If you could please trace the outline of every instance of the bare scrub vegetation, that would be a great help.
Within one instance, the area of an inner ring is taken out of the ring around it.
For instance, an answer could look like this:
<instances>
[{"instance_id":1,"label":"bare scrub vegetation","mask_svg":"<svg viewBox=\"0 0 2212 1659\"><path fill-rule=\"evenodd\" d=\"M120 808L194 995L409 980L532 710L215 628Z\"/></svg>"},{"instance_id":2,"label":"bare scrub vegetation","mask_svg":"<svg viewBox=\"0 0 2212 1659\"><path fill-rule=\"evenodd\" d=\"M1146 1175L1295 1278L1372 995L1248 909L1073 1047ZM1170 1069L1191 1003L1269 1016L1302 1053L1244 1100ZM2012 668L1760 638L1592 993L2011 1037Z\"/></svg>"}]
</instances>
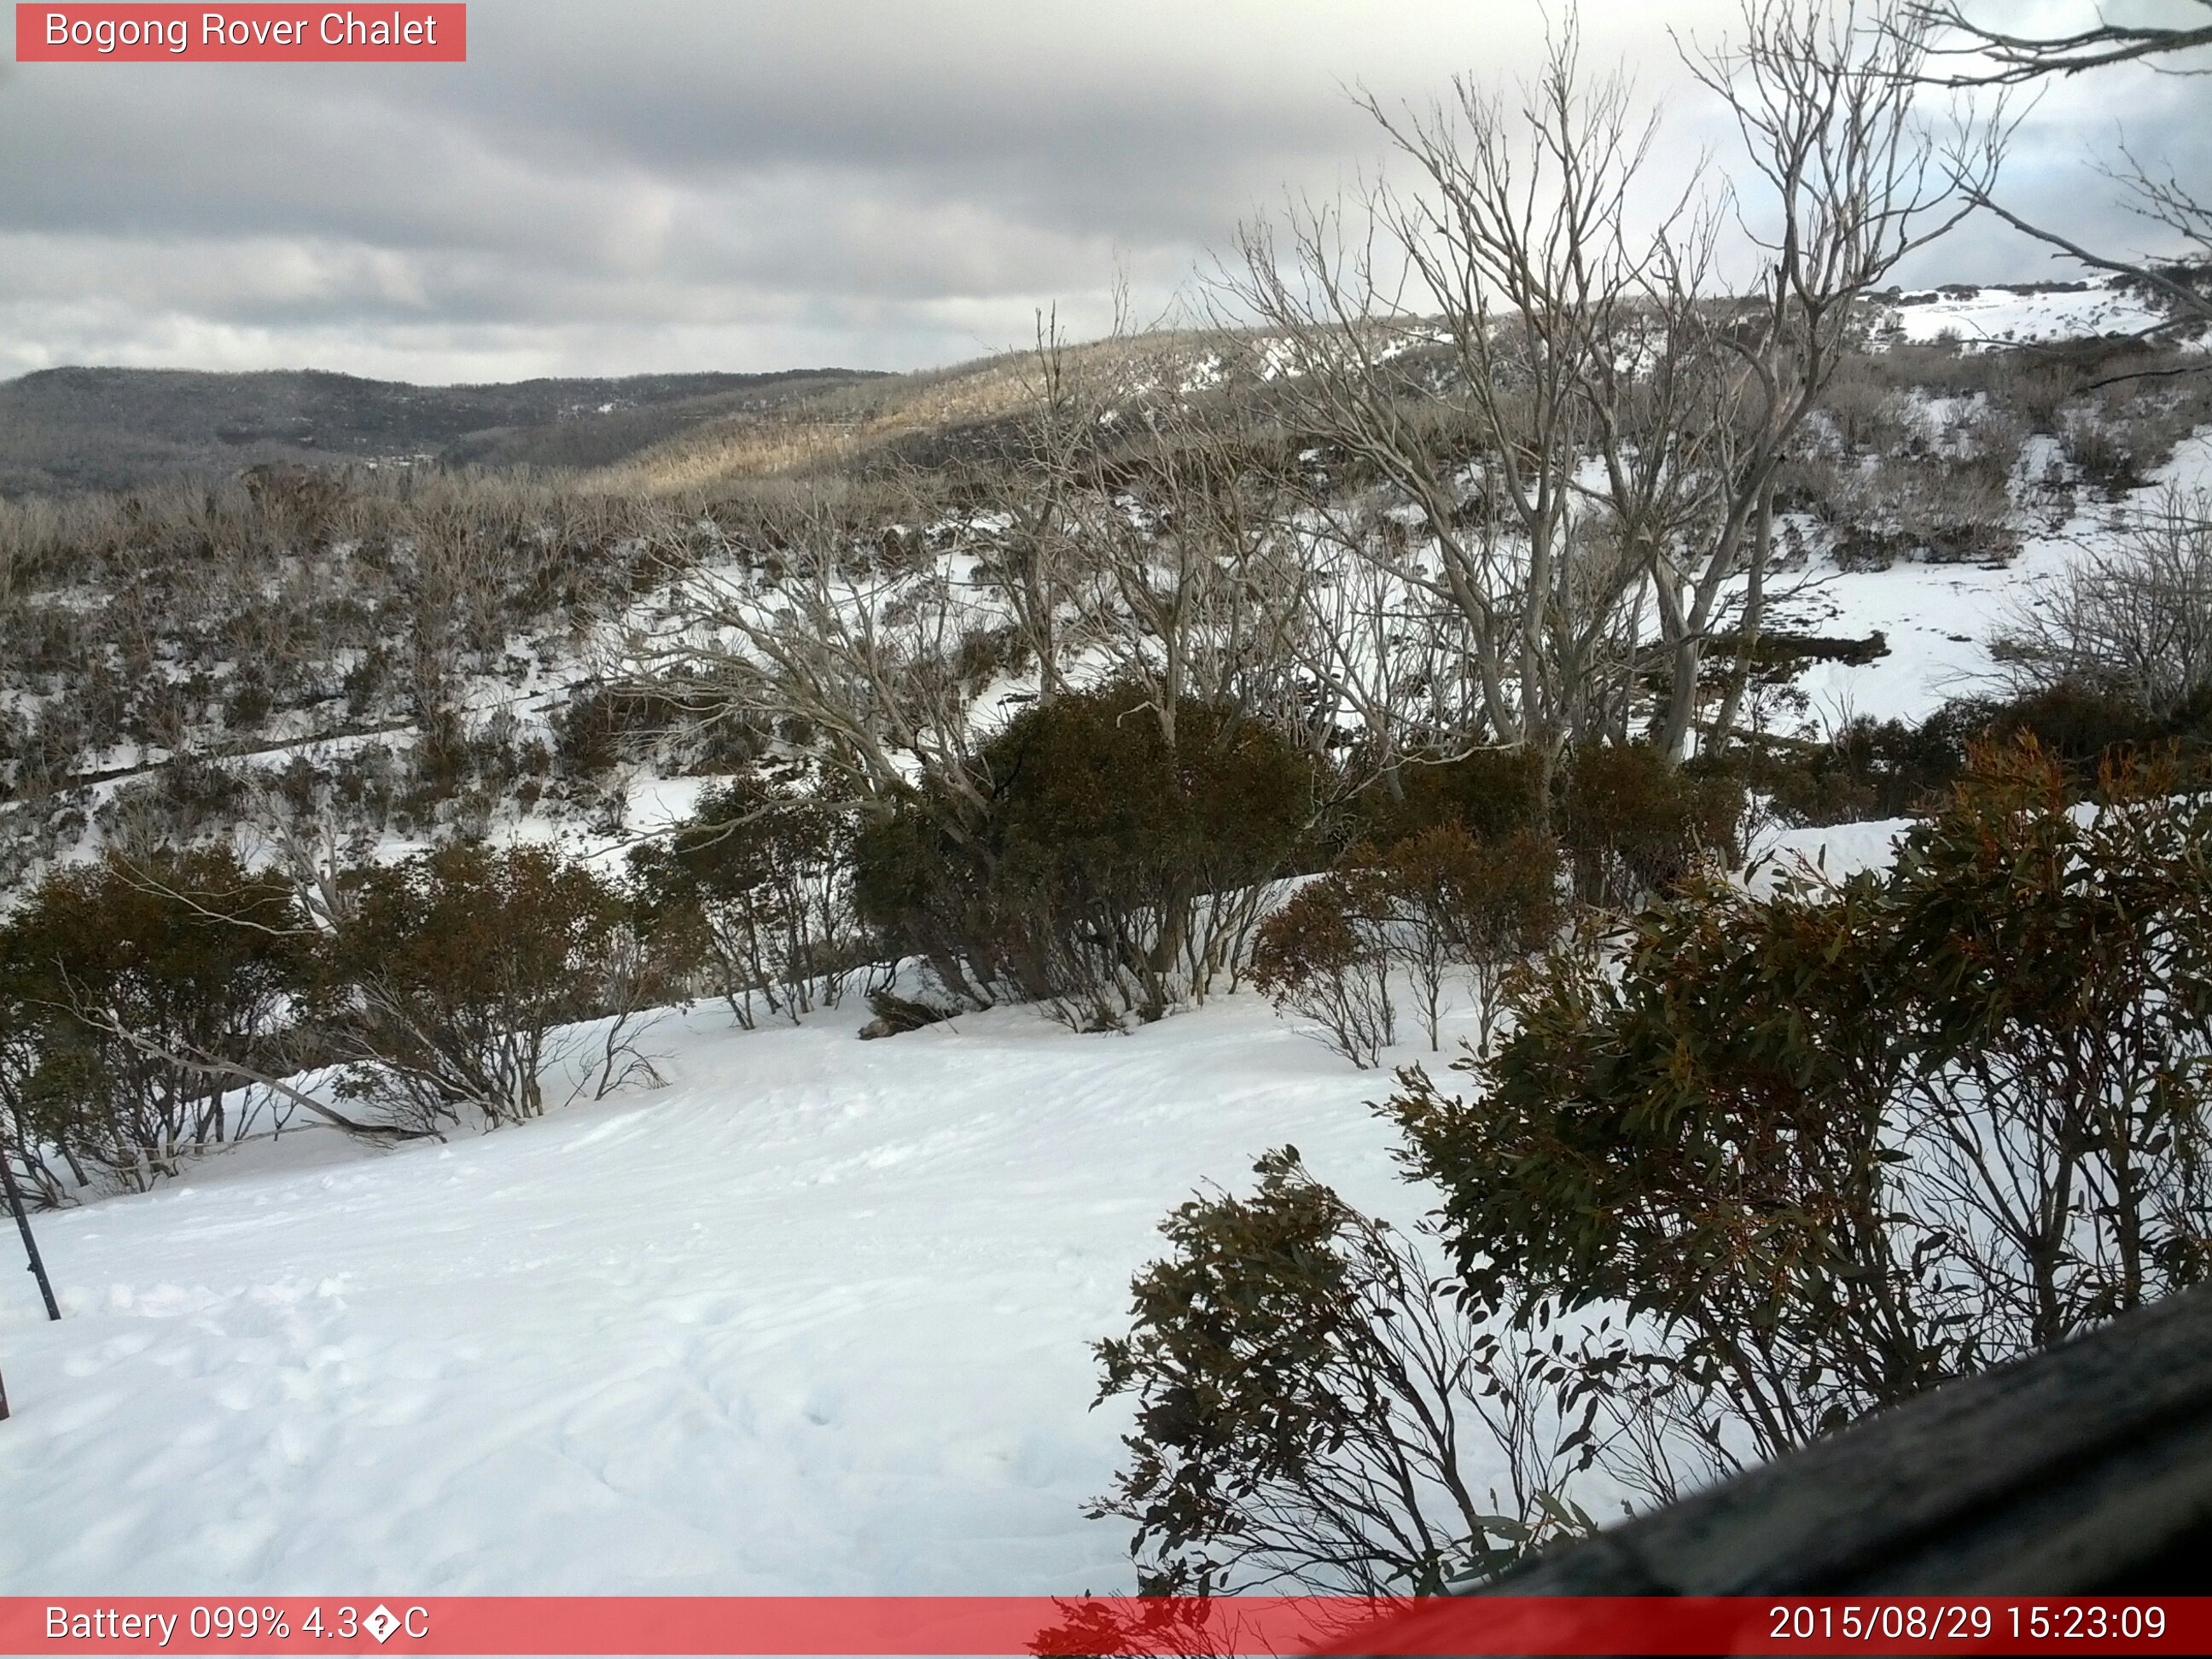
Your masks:
<instances>
[{"instance_id":1,"label":"bare scrub vegetation","mask_svg":"<svg viewBox=\"0 0 2212 1659\"><path fill-rule=\"evenodd\" d=\"M2172 717L2212 685L2212 497L2168 489L2116 540L2071 565L2055 583L2018 608L1997 641L1996 653L2020 689L2046 691L2061 685L2081 686L2133 703L2154 720Z\"/></svg>"}]
</instances>

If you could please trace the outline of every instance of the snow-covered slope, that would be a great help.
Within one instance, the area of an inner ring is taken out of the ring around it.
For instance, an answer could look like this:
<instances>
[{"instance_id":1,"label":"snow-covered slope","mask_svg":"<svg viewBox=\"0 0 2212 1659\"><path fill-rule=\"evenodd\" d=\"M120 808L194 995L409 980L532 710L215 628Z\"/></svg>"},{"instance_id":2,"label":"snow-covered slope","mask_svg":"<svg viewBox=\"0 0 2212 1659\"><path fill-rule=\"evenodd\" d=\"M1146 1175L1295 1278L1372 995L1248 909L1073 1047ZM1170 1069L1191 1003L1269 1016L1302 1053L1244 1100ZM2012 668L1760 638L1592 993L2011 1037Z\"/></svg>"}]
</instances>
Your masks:
<instances>
[{"instance_id":1,"label":"snow-covered slope","mask_svg":"<svg viewBox=\"0 0 2212 1659\"><path fill-rule=\"evenodd\" d=\"M489 1135L377 1154L317 1130L219 1157L155 1193L39 1218L68 1318L49 1326L0 1233L0 1363L17 1416L0 1429L0 1592L1049 1592L1129 1588L1123 1523L1081 1518L1118 1462L1119 1410L1093 1410L1090 1341L1122 1328L1129 1274L1157 1253L1159 1216L1204 1181L1243 1185L1253 1155L1287 1140L1355 1201L1406 1218L1421 1200L1395 1176L1386 1132L1366 1108L1389 1076L1354 1071L1245 994L1122 1036L1076 1036L1020 1008L860 1044L858 1012L817 1015L802 1029L738 1032L714 1006L668 1019L647 1041L670 1082ZM1805 679L1814 730L1847 713L1914 718L1981 683L2002 611L2104 535L2130 504L2099 502L2031 532L2008 567L1917 563L1823 577L1781 608L1778 624L1833 636L1884 633L1890 654L1859 667L1826 662ZM2029 337L2136 326L2109 288L1901 306L1905 337ZM1771 848L1843 872L1883 860L1901 823L1789 833ZM629 831L652 831L690 808L704 781L640 775L628 781ZM627 837L538 817L498 827L612 861ZM2185 441L2157 482L2212 485L2212 433Z\"/></svg>"},{"instance_id":2,"label":"snow-covered slope","mask_svg":"<svg viewBox=\"0 0 2212 1659\"><path fill-rule=\"evenodd\" d=\"M670 1085L450 1144L366 1154L319 1131L217 1158L155 1193L39 1218L67 1317L45 1323L26 1273L0 1270L0 1364L17 1415L0 1428L0 1592L1035 1593L1129 1588L1124 1525L1080 1517L1115 1465L1121 1415L1088 1410L1095 1382L1086 1343L1121 1328L1129 1273L1158 1252L1157 1220L1205 1177L1242 1185L1255 1152L1288 1139L1358 1201L1401 1212L1416 1201L1388 1165L1386 1133L1362 1104L1387 1085L1292 1031L1248 994L1124 1036L1076 1036L1027 1010L1003 1011L868 1044L854 1040L858 1015L745 1034L708 1006L653 1033Z\"/></svg>"},{"instance_id":3,"label":"snow-covered slope","mask_svg":"<svg viewBox=\"0 0 2212 1659\"><path fill-rule=\"evenodd\" d=\"M1989 642L2018 607L2033 604L2035 589L2061 575L2088 550L2108 541L2130 519L2167 489L2212 490L2212 431L2200 431L2185 441L2143 487L2119 503L2085 498L2065 521L2027 532L2019 554L2007 562L1984 565L1899 561L1887 570L1839 572L1824 562L1775 611L1776 624L1814 633L1856 638L1882 632L1888 653L1864 665L1824 661L1808 669L1797 684L1808 699L1805 727L1818 735L1853 715L1920 721L1950 698L1996 691Z\"/></svg>"},{"instance_id":4,"label":"snow-covered slope","mask_svg":"<svg viewBox=\"0 0 2212 1659\"><path fill-rule=\"evenodd\" d=\"M2100 276L2074 283L1978 287L1964 284L1902 294L1887 319L1896 337L1917 343L1953 337L1965 349L2039 343L2102 336L2135 334L2166 319L2166 313L2110 276Z\"/></svg>"}]
</instances>

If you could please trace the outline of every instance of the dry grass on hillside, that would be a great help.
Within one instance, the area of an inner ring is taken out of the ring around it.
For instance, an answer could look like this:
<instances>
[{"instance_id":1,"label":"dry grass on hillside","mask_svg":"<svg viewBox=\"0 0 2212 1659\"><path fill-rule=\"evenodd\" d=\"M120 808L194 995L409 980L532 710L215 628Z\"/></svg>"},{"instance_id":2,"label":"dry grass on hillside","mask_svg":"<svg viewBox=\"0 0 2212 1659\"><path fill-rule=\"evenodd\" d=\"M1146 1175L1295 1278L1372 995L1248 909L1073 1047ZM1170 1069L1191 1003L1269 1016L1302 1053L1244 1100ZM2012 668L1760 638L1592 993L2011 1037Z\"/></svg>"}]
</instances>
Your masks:
<instances>
[{"instance_id":1,"label":"dry grass on hillside","mask_svg":"<svg viewBox=\"0 0 2212 1659\"><path fill-rule=\"evenodd\" d=\"M986 427L1014 417L1038 395L1039 366L1035 352L1012 352L956 367L840 388L788 408L718 419L589 476L590 485L614 492L664 495L701 492L732 480L839 465L904 438ZM1068 348L1063 359L1069 372L1135 381L1160 368L1188 367L1209 349L1209 336L1164 331L1104 340Z\"/></svg>"}]
</instances>

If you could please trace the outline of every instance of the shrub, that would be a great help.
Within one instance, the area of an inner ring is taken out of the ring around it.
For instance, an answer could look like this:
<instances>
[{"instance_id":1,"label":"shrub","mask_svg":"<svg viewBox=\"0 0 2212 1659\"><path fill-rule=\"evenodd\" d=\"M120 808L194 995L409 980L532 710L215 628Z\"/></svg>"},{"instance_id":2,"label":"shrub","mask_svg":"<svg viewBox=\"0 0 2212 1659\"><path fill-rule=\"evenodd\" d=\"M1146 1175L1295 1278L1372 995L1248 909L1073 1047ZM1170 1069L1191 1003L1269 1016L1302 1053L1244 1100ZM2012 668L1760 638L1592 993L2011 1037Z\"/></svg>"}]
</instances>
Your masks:
<instances>
[{"instance_id":1,"label":"shrub","mask_svg":"<svg viewBox=\"0 0 2212 1659\"><path fill-rule=\"evenodd\" d=\"M2168 491L2118 539L2070 567L2060 580L2014 611L1992 648L2011 669L2019 689L2047 690L2063 684L2085 687L2138 704L2154 718L2164 718L2212 688L2212 493Z\"/></svg>"},{"instance_id":2,"label":"shrub","mask_svg":"<svg viewBox=\"0 0 2212 1659\"><path fill-rule=\"evenodd\" d=\"M1352 838L1385 848L1425 830L1455 824L1480 840L1494 841L1541 823L1545 816L1542 758L1530 748L1480 749L1450 759L1411 760L1361 789L1350 809Z\"/></svg>"},{"instance_id":3,"label":"shrub","mask_svg":"<svg viewBox=\"0 0 2212 1659\"><path fill-rule=\"evenodd\" d=\"M592 686L571 698L551 716L555 759L563 776L583 780L601 775L623 763L641 760L655 738L666 732L674 712L663 700L621 688Z\"/></svg>"},{"instance_id":4,"label":"shrub","mask_svg":"<svg viewBox=\"0 0 2212 1659\"><path fill-rule=\"evenodd\" d=\"M2127 428L2094 408L2070 410L2062 420L2059 434L2062 451L2087 482L2101 489L2110 499L2117 500L2145 483L2142 463Z\"/></svg>"},{"instance_id":5,"label":"shrub","mask_svg":"<svg viewBox=\"0 0 2212 1659\"><path fill-rule=\"evenodd\" d=\"M1388 888L1374 872L1356 872L1318 878L1306 885L1259 926L1251 968L1255 987L1279 1007L1316 1023L1331 1047L1364 1070L1379 1065L1381 1050L1395 1041L1395 1011L1387 981L1391 958L1387 931Z\"/></svg>"},{"instance_id":6,"label":"shrub","mask_svg":"<svg viewBox=\"0 0 2212 1659\"><path fill-rule=\"evenodd\" d=\"M1481 1044L1487 1046L1504 974L1509 966L1546 945L1559 925L1558 855L1549 841L1526 828L1492 842L1478 841L1457 823L1447 823L1401 841L1383 857L1378 870L1393 916L1395 952L1411 972L1431 1048L1437 1048L1445 985L1453 969L1464 969L1471 983Z\"/></svg>"},{"instance_id":7,"label":"shrub","mask_svg":"<svg viewBox=\"0 0 2212 1659\"><path fill-rule=\"evenodd\" d=\"M921 956L945 992L966 1005L988 1007L1000 996L1045 998L1051 988L1042 975L1029 974L1018 945L1018 927L994 885L987 834L956 803L934 793L917 792L859 829L854 840L854 903L864 925L883 939L889 953Z\"/></svg>"},{"instance_id":8,"label":"shrub","mask_svg":"<svg viewBox=\"0 0 2212 1659\"><path fill-rule=\"evenodd\" d=\"M1777 813L1796 823L1821 824L1920 813L1930 808L1962 776L1972 745L2033 738L2077 789L2093 787L2103 764L2132 756L2163 755L2181 763L2185 777L2196 776L2212 743L2212 687L2157 717L2125 694L2064 680L2006 699L1965 698L1950 701L1919 725L1860 718L1838 728L1826 744L1770 752L1747 768L1747 777L1768 793Z\"/></svg>"},{"instance_id":9,"label":"shrub","mask_svg":"<svg viewBox=\"0 0 2212 1659\"><path fill-rule=\"evenodd\" d=\"M742 1026L753 1027L757 997L771 1014L797 1020L819 1001L834 1006L852 969L866 954L854 908L851 839L845 814L823 802L752 775L704 794L690 819L663 846L641 847L630 858L647 910L670 931L692 927L715 988Z\"/></svg>"},{"instance_id":10,"label":"shrub","mask_svg":"<svg viewBox=\"0 0 2212 1659\"><path fill-rule=\"evenodd\" d=\"M1489 1577L1555 1534L1591 1531L1590 1519L1557 1495L1567 1474L1592 1455L1550 1355L1522 1332L1484 1333L1441 1292L1435 1270L1405 1235L1353 1209L1307 1172L1292 1146L1261 1158L1252 1196L1206 1195L1182 1205L1162 1224L1173 1252L1137 1275L1130 1334L1098 1344L1102 1400L1128 1395L1137 1409L1128 1465L1089 1513L1133 1520L1140 1594L1204 1595L1287 1588L1365 1595L1436 1595L1469 1577ZM1472 1449L1505 1451L1507 1495L1472 1486Z\"/></svg>"},{"instance_id":11,"label":"shrub","mask_svg":"<svg viewBox=\"0 0 2212 1659\"><path fill-rule=\"evenodd\" d=\"M1768 795L1777 813L1795 823L1826 824L1908 815L1954 780L1964 764L1966 742L1984 730L1991 715L1990 704L1957 701L1919 725L1856 717L1834 730L1826 743L1769 754L1749 768L1749 775Z\"/></svg>"},{"instance_id":12,"label":"shrub","mask_svg":"<svg viewBox=\"0 0 2212 1659\"><path fill-rule=\"evenodd\" d=\"M1022 714L976 757L973 797L919 791L856 839L857 894L863 917L902 950L921 953L954 994L981 1003L1006 994L1044 1000L1069 1024L1110 1028L1129 1013L1151 1020L1185 997L1205 998L1218 976L1234 974L1271 882L1297 860L1322 793L1316 767L1271 727L1190 701L1177 708L1172 747L1141 692L1120 688L1062 696Z\"/></svg>"},{"instance_id":13,"label":"shrub","mask_svg":"<svg viewBox=\"0 0 2212 1659\"><path fill-rule=\"evenodd\" d=\"M454 845L416 856L395 866L350 871L343 881L343 919L325 954L324 1039L345 1067L343 1088L349 1097L382 1107L397 1121L419 1128L458 1121L459 1107L471 1107L490 1126L541 1115L547 1084L579 1062L592 1036L568 1028L611 1012L608 976L627 917L620 892L591 871L541 848ZM592 1081L570 1070L571 1092ZM608 1066L635 1057L607 1052Z\"/></svg>"},{"instance_id":14,"label":"shrub","mask_svg":"<svg viewBox=\"0 0 2212 1659\"><path fill-rule=\"evenodd\" d=\"M1626 1318L1620 1341L1575 1359L1603 1396L1616 1477L1663 1498L1693 1479L1778 1453L1939 1381L2021 1355L2206 1275L2212 1261L2212 802L2174 795L2165 775L2108 769L2092 816L2069 811L2063 769L2031 741L1983 750L1942 811L1910 836L1893 872L1754 897L1726 884L1692 887L1635 919L1613 967L1560 952L1515 1000L1515 1029L1493 1055L1465 1060L1477 1093L1455 1100L1414 1072L1389 1108L1408 1140L1411 1170L1443 1189L1443 1231L1470 1302L1508 1310L1563 1304Z\"/></svg>"},{"instance_id":15,"label":"shrub","mask_svg":"<svg viewBox=\"0 0 2212 1659\"><path fill-rule=\"evenodd\" d=\"M92 1170L137 1190L177 1170L184 1156L223 1144L247 1128L246 1103L231 1098L240 1079L221 1060L255 1061L271 1050L307 977L308 938L287 886L246 871L226 851L199 851L131 860L117 854L95 866L58 871L43 881L0 932L0 990L8 1030L0 1101L10 1119L3 1136L23 1171L50 1198L57 1190L39 1152L44 1147L87 1183Z\"/></svg>"},{"instance_id":16,"label":"shrub","mask_svg":"<svg viewBox=\"0 0 2212 1659\"><path fill-rule=\"evenodd\" d=\"M2001 702L1972 706L1983 717L1978 737L1994 742L2030 736L2077 780L2094 781L2102 762L2124 751L2159 745L2170 738L2193 734L2204 720L2205 699L2200 696L2193 708L2176 708L2177 720L2158 719L2125 693L2063 681Z\"/></svg>"},{"instance_id":17,"label":"shrub","mask_svg":"<svg viewBox=\"0 0 2212 1659\"><path fill-rule=\"evenodd\" d=\"M1686 879L1707 859L1733 860L1743 799L1741 784L1725 774L1671 765L1656 750L1644 746L1604 744L1577 749L1569 757L1553 823L1572 872L1576 895L1586 902L1625 909Z\"/></svg>"}]
</instances>

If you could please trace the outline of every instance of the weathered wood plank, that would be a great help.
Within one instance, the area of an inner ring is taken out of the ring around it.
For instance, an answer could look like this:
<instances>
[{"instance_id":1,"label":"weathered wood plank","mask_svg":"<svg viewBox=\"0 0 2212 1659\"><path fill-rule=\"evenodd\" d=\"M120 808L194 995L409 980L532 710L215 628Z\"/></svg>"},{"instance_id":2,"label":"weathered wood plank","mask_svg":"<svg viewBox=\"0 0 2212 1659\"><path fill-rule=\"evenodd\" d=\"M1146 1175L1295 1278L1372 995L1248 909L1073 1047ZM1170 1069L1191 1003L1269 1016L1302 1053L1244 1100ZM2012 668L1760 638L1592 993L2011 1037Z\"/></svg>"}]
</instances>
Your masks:
<instances>
[{"instance_id":1,"label":"weathered wood plank","mask_svg":"<svg viewBox=\"0 0 2212 1659\"><path fill-rule=\"evenodd\" d=\"M2027 1361L1949 1385L1863 1422L1819 1444L1583 1542L1553 1551L1495 1586L1498 1594L2057 1594L2192 1588L2212 1575L2212 1287L2199 1287ZM2152 1583L2185 1571L2183 1582Z\"/></svg>"}]
</instances>

